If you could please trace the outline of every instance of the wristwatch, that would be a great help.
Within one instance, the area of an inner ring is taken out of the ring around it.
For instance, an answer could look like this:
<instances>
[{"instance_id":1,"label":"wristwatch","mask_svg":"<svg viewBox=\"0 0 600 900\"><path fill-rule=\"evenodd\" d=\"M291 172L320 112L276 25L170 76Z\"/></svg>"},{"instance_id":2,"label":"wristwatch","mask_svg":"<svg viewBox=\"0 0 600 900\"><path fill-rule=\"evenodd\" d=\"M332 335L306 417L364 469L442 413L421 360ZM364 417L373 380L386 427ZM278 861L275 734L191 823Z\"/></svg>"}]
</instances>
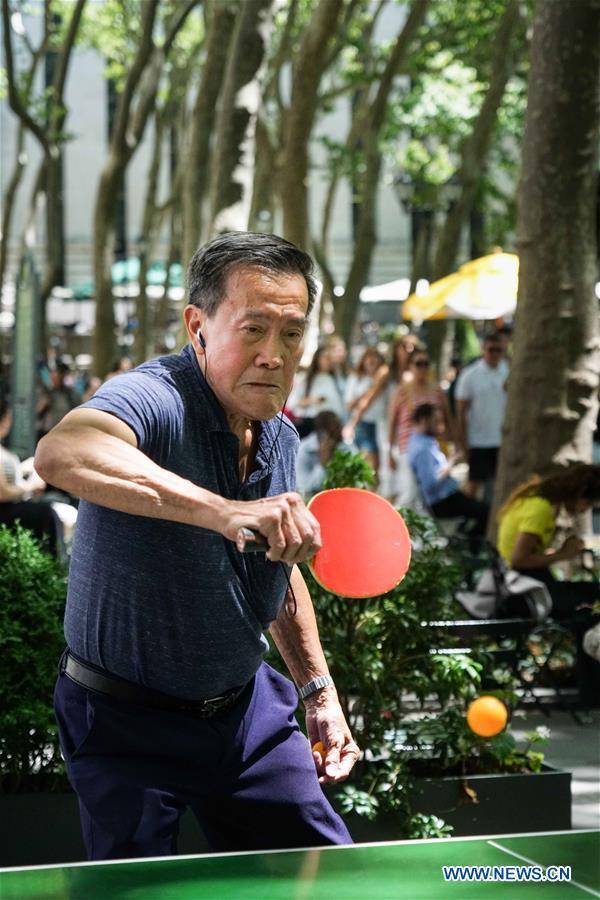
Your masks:
<instances>
[{"instance_id":1,"label":"wristwatch","mask_svg":"<svg viewBox=\"0 0 600 900\"><path fill-rule=\"evenodd\" d=\"M299 697L303 700L317 691L325 687L333 685L334 682L330 675L321 675L310 681L298 690Z\"/></svg>"}]
</instances>

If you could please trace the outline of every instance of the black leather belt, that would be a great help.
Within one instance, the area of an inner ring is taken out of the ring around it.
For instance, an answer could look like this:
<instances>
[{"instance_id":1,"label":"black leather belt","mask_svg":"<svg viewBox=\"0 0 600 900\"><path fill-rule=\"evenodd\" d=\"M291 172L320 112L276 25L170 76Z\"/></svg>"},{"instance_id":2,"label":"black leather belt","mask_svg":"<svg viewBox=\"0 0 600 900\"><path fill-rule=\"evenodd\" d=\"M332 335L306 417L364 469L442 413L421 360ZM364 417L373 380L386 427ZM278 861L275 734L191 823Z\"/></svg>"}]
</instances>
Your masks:
<instances>
[{"instance_id":1,"label":"black leather belt","mask_svg":"<svg viewBox=\"0 0 600 900\"><path fill-rule=\"evenodd\" d=\"M123 701L154 709L183 712L205 718L210 718L230 708L245 689L245 685L215 697L197 701L187 701L128 681L82 661L73 656L68 649L62 654L59 669L75 683L94 692L107 695Z\"/></svg>"}]
</instances>

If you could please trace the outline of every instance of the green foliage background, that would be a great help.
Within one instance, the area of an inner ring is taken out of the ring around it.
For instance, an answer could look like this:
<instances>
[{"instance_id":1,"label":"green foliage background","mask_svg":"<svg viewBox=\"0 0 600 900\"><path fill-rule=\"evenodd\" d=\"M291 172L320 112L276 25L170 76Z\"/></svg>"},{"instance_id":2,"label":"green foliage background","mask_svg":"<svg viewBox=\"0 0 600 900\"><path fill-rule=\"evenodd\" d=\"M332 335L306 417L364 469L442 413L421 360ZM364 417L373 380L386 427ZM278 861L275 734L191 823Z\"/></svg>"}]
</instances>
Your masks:
<instances>
[{"instance_id":1,"label":"green foliage background","mask_svg":"<svg viewBox=\"0 0 600 900\"><path fill-rule=\"evenodd\" d=\"M386 818L395 837L446 837L452 829L436 816L413 812L414 763L435 759L439 770L465 775L481 771L538 771L543 757L530 747L540 739L533 734L526 749L519 751L512 736L506 732L489 741L477 737L466 726L465 713L468 702L480 692L488 661L485 651L465 653L456 648L455 640L434 623L456 618L458 608L453 597L464 577L464 571L439 534L434 521L409 509L401 509L413 543L411 564L404 580L386 595L362 600L340 598L324 590L313 578L307 566L302 567L318 620L321 641L347 721L364 754L347 783L329 789L334 803L343 814L367 819ZM338 450L326 469L325 488L369 487L374 481L370 465L358 454ZM286 671L276 652L268 661ZM509 690L490 690L502 699L510 698ZM440 711L423 717L423 710L432 706Z\"/></svg>"},{"instance_id":2,"label":"green foliage background","mask_svg":"<svg viewBox=\"0 0 600 900\"><path fill-rule=\"evenodd\" d=\"M63 618L66 595L66 574L62 566L42 549L31 533L20 527L10 530L4 525L0 529L0 688L0 790L13 790L25 787L29 774L35 773L58 777L62 770L52 699L58 661L64 647Z\"/></svg>"}]
</instances>

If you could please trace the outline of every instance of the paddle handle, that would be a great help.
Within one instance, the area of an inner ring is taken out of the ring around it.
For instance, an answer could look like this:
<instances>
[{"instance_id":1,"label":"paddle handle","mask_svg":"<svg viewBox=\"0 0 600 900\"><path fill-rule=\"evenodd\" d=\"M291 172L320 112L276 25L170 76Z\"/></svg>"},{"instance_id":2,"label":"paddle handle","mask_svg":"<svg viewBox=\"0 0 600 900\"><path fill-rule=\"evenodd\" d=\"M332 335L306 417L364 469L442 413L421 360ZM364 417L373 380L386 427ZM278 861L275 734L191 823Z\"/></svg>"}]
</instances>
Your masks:
<instances>
[{"instance_id":1,"label":"paddle handle","mask_svg":"<svg viewBox=\"0 0 600 900\"><path fill-rule=\"evenodd\" d=\"M255 552L265 552L268 548L268 543L260 533L247 528L240 528L237 534L236 541L237 550L242 553Z\"/></svg>"}]
</instances>

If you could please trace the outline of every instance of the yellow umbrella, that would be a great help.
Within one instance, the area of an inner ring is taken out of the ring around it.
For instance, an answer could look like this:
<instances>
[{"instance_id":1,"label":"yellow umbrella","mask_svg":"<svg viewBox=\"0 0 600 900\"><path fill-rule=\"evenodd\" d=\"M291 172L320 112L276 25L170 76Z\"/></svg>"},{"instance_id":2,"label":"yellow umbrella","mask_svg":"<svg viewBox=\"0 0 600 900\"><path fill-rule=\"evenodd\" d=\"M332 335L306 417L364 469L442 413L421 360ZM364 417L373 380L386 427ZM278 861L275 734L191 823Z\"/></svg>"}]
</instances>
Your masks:
<instances>
[{"instance_id":1,"label":"yellow umbrella","mask_svg":"<svg viewBox=\"0 0 600 900\"><path fill-rule=\"evenodd\" d=\"M404 303L402 313L405 319L420 322L428 319L459 318L474 320L496 319L514 313L516 307L518 283L518 256L499 251L463 264L458 271L431 284L428 291L420 296L413 294Z\"/></svg>"}]
</instances>

